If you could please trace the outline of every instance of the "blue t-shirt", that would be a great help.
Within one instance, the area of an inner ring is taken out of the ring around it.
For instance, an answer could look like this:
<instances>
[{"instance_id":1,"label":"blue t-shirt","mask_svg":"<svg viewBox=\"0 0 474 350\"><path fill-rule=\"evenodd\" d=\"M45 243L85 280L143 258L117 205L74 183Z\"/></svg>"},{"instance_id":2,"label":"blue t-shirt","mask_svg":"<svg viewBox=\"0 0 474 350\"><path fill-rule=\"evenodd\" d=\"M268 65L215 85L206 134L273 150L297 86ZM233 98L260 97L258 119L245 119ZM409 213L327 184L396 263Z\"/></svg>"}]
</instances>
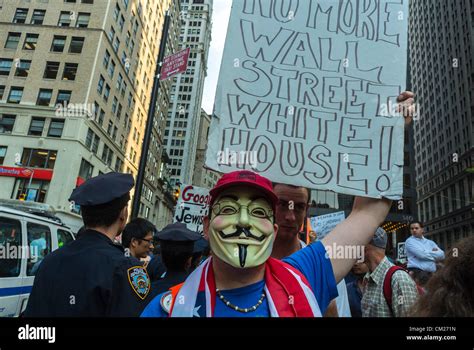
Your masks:
<instances>
[{"instance_id":1,"label":"blue t-shirt","mask_svg":"<svg viewBox=\"0 0 474 350\"><path fill-rule=\"evenodd\" d=\"M282 260L297 269L305 276L310 284L321 310L322 314L324 314L330 301L338 296L336 283L330 260L326 255L326 251L321 242L316 242L305 248ZM264 280L254 284L236 289L221 291L225 299L241 308L249 308L255 305L260 298L264 290ZM254 312L243 313L233 310L227 306L216 296L216 303L214 313L215 317L269 317L270 313L266 297L262 303ZM166 317L169 315L161 308L160 301L163 294L160 294L151 301L144 310L140 317ZM195 317L205 317L205 305L204 292L200 292L197 297L195 311Z\"/></svg>"}]
</instances>

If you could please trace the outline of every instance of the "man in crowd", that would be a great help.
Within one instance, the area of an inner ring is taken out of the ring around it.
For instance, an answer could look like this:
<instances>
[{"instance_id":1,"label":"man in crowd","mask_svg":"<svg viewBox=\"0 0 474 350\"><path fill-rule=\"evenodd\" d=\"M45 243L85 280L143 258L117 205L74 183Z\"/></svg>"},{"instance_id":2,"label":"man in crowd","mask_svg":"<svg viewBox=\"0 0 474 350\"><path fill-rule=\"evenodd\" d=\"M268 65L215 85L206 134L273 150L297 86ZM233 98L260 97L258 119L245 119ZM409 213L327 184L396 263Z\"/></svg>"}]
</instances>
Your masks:
<instances>
[{"instance_id":1,"label":"man in crowd","mask_svg":"<svg viewBox=\"0 0 474 350\"><path fill-rule=\"evenodd\" d=\"M401 268L392 264L386 257L385 252L387 241L387 233L380 227L376 230L371 242L365 246L365 264L367 264L370 274L366 275L364 283L365 287L361 303L362 309L362 317L407 317L410 309L417 301L418 295L416 284L407 272Z\"/></svg>"},{"instance_id":2,"label":"man in crowd","mask_svg":"<svg viewBox=\"0 0 474 350\"><path fill-rule=\"evenodd\" d=\"M439 248L435 242L424 237L424 230L422 222L412 222L410 225L410 229L412 236L406 240L405 248L407 255L408 262L407 263L407 267L415 280L422 281L425 285L432 273L436 271L436 262L443 260L445 256L443 251Z\"/></svg>"},{"instance_id":3,"label":"man in crowd","mask_svg":"<svg viewBox=\"0 0 474 350\"><path fill-rule=\"evenodd\" d=\"M356 262L351 271L353 278L351 282L347 283L347 291L351 314L352 317L362 317L361 302L363 294L364 288L364 278L367 272L368 272L368 268L365 262Z\"/></svg>"},{"instance_id":4,"label":"man in crowd","mask_svg":"<svg viewBox=\"0 0 474 350\"><path fill-rule=\"evenodd\" d=\"M166 270L164 277L161 279L152 283L152 295L155 296L167 291L170 288L183 282L191 271L193 251L195 242L201 238L201 235L188 229L184 223L174 223L166 226L157 236L161 246L161 257Z\"/></svg>"},{"instance_id":5,"label":"man in crowd","mask_svg":"<svg viewBox=\"0 0 474 350\"><path fill-rule=\"evenodd\" d=\"M108 173L91 178L74 190L69 200L81 206L82 217L86 228L80 238L49 254L45 257L37 273L25 313L25 317L131 317L139 315L146 303L150 287L149 279L145 270L135 258L124 256L124 248L112 242L122 232L128 217L129 192L134 184L133 178L130 174Z\"/></svg>"},{"instance_id":6,"label":"man in crowd","mask_svg":"<svg viewBox=\"0 0 474 350\"><path fill-rule=\"evenodd\" d=\"M273 247L272 256L277 259L282 259L306 247L306 244L299 239L299 233L307 216L308 205L310 198L310 190L304 187L300 187L283 184L274 184L273 189L278 198L275 215L275 221L278 226L278 230ZM349 305L346 291L339 288L346 288L344 281L341 281L338 285L338 296L335 300L331 302L325 316L331 317L335 317L339 316L344 317L350 316Z\"/></svg>"},{"instance_id":7,"label":"man in crowd","mask_svg":"<svg viewBox=\"0 0 474 350\"><path fill-rule=\"evenodd\" d=\"M145 219L141 218L135 218L128 223L125 227L122 233L122 244L126 251L133 257L137 259L145 259L149 256L152 251L153 247L153 235L155 231L155 226L149 221Z\"/></svg>"}]
</instances>

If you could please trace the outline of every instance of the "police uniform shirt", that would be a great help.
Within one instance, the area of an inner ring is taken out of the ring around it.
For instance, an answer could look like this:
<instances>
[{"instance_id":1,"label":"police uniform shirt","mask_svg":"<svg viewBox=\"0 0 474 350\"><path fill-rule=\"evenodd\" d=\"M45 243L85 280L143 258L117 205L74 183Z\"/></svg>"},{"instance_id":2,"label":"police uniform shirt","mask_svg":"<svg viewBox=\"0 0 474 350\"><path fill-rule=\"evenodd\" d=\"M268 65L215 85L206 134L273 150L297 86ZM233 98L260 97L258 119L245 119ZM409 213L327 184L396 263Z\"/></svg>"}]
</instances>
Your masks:
<instances>
[{"instance_id":1,"label":"police uniform shirt","mask_svg":"<svg viewBox=\"0 0 474 350\"><path fill-rule=\"evenodd\" d=\"M93 230L86 230L81 238L59 249L45 257L38 271L25 313L25 317L138 317L148 301L148 295L150 291L150 281L146 271L137 259L125 256L123 248L114 244L108 237L101 233Z\"/></svg>"},{"instance_id":2,"label":"police uniform shirt","mask_svg":"<svg viewBox=\"0 0 474 350\"><path fill-rule=\"evenodd\" d=\"M166 272L165 276L161 280L153 281L151 285L150 300L156 296L162 293L167 291L171 288L177 285L182 283L187 279L188 273L184 271L178 272L171 271L173 272Z\"/></svg>"}]
</instances>

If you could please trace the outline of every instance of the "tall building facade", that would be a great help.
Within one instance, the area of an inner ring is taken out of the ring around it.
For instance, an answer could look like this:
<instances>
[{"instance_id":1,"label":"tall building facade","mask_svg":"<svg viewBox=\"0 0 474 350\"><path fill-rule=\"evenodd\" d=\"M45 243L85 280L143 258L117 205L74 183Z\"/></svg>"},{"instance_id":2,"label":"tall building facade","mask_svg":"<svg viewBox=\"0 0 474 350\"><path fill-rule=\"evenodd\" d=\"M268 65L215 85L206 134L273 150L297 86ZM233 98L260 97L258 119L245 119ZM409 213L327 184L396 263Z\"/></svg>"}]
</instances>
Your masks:
<instances>
[{"instance_id":1,"label":"tall building facade","mask_svg":"<svg viewBox=\"0 0 474 350\"><path fill-rule=\"evenodd\" d=\"M165 11L169 9L173 18L168 43L169 52L176 50L179 34L179 2L175 0L8 0L0 3L0 197L50 203L56 210L73 215L80 209L67 199L75 187L92 176L113 171L120 171L137 174L163 25ZM155 222L161 217L171 213L172 195L167 196L159 176L166 173L163 158L163 138L171 86L169 82L162 85L154 127L140 214Z\"/></svg>"},{"instance_id":2,"label":"tall building facade","mask_svg":"<svg viewBox=\"0 0 474 350\"><path fill-rule=\"evenodd\" d=\"M207 63L211 37L213 0L181 0L181 31L180 40L182 49L190 47L190 54L187 71L174 79L171 95L171 106L169 110L165 134L166 148L171 160L170 167L173 186L179 182L187 184L192 182L197 149L199 125L201 114L201 106L204 87L204 81L207 74Z\"/></svg>"},{"instance_id":3,"label":"tall building facade","mask_svg":"<svg viewBox=\"0 0 474 350\"><path fill-rule=\"evenodd\" d=\"M474 233L474 204L472 174L473 161L474 109L474 0L457 1L451 0L418 0L410 3L410 25L411 77L413 90L417 95L419 114L414 124L415 134L416 178L418 197L418 209L419 219L425 223L425 234L445 248L449 248L455 241Z\"/></svg>"},{"instance_id":4,"label":"tall building facade","mask_svg":"<svg viewBox=\"0 0 474 350\"><path fill-rule=\"evenodd\" d=\"M201 112L199 126L198 139L194 169L193 179L192 184L199 187L207 188L211 189L217 182L220 177L220 173L209 169L205 169L205 157L207 149L210 124L211 124L211 116L202 109Z\"/></svg>"}]
</instances>

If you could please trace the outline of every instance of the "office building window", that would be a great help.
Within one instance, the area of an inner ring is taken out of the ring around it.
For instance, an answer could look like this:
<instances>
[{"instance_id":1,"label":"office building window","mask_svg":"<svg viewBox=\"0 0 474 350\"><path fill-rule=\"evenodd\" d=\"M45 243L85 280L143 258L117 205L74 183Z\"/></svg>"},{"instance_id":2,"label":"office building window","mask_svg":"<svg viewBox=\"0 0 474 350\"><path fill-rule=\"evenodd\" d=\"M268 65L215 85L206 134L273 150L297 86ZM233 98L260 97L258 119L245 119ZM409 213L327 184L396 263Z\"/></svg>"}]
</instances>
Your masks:
<instances>
[{"instance_id":1,"label":"office building window","mask_svg":"<svg viewBox=\"0 0 474 350\"><path fill-rule=\"evenodd\" d=\"M114 9L113 18L116 23L120 14L120 8L117 3Z\"/></svg>"},{"instance_id":2,"label":"office building window","mask_svg":"<svg viewBox=\"0 0 474 350\"><path fill-rule=\"evenodd\" d=\"M15 115L1 114L0 117L0 133L4 134L8 134L12 133L12 132L16 118L16 116Z\"/></svg>"},{"instance_id":3,"label":"office building window","mask_svg":"<svg viewBox=\"0 0 474 350\"><path fill-rule=\"evenodd\" d=\"M113 122L111 121L110 120L108 125L107 132L109 135L112 135L113 126Z\"/></svg>"},{"instance_id":4,"label":"office building window","mask_svg":"<svg viewBox=\"0 0 474 350\"><path fill-rule=\"evenodd\" d=\"M4 99L3 98L4 93L5 91L5 87L4 85L0 85L0 100Z\"/></svg>"},{"instance_id":5,"label":"office building window","mask_svg":"<svg viewBox=\"0 0 474 350\"><path fill-rule=\"evenodd\" d=\"M31 65L31 60L20 60L16 70L15 72L15 76L18 77L26 77L28 76Z\"/></svg>"},{"instance_id":6,"label":"office building window","mask_svg":"<svg viewBox=\"0 0 474 350\"><path fill-rule=\"evenodd\" d=\"M112 150L106 145L104 143L104 146L101 159L109 166L111 166L112 162L113 154Z\"/></svg>"},{"instance_id":7,"label":"office building window","mask_svg":"<svg viewBox=\"0 0 474 350\"><path fill-rule=\"evenodd\" d=\"M121 172L122 170L123 165L123 161L117 157L115 165L115 171L117 172ZM1 153L1 149L0 151Z\"/></svg>"},{"instance_id":8,"label":"office building window","mask_svg":"<svg viewBox=\"0 0 474 350\"><path fill-rule=\"evenodd\" d=\"M111 57L109 52L110 51L106 50L103 61L103 65L107 70L110 61L110 57Z\"/></svg>"},{"instance_id":9,"label":"office building window","mask_svg":"<svg viewBox=\"0 0 474 350\"><path fill-rule=\"evenodd\" d=\"M120 90L123 82L123 76L119 73L116 85L116 90Z\"/></svg>"},{"instance_id":10,"label":"office building window","mask_svg":"<svg viewBox=\"0 0 474 350\"><path fill-rule=\"evenodd\" d=\"M49 128L48 133L48 137L55 137L59 138L63 135L62 134L64 128L65 120L63 119L52 119Z\"/></svg>"},{"instance_id":11,"label":"office building window","mask_svg":"<svg viewBox=\"0 0 474 350\"><path fill-rule=\"evenodd\" d=\"M101 109L99 115L98 120L98 124L102 126L105 118L105 111Z\"/></svg>"},{"instance_id":12,"label":"office building window","mask_svg":"<svg viewBox=\"0 0 474 350\"><path fill-rule=\"evenodd\" d=\"M109 66L108 73L110 77L110 78L114 78L113 77L115 70L116 65L114 61L112 60L110 65Z\"/></svg>"},{"instance_id":13,"label":"office building window","mask_svg":"<svg viewBox=\"0 0 474 350\"><path fill-rule=\"evenodd\" d=\"M83 28L87 28L89 23L90 17L90 13L79 13L77 19L76 23L76 27Z\"/></svg>"},{"instance_id":14,"label":"office building window","mask_svg":"<svg viewBox=\"0 0 474 350\"><path fill-rule=\"evenodd\" d=\"M120 18L119 23L118 23L120 28L120 32L122 32L124 27L125 19L123 15L121 15Z\"/></svg>"},{"instance_id":15,"label":"office building window","mask_svg":"<svg viewBox=\"0 0 474 350\"><path fill-rule=\"evenodd\" d=\"M9 76L13 61L12 59L8 59L0 58L0 75Z\"/></svg>"},{"instance_id":16,"label":"office building window","mask_svg":"<svg viewBox=\"0 0 474 350\"><path fill-rule=\"evenodd\" d=\"M87 180L92 177L93 170L94 168L91 163L90 163L84 159L82 159L79 173L79 177L84 178L82 179Z\"/></svg>"},{"instance_id":17,"label":"office building window","mask_svg":"<svg viewBox=\"0 0 474 350\"><path fill-rule=\"evenodd\" d=\"M101 96L102 94L105 82L105 79L101 74L98 82L97 91Z\"/></svg>"},{"instance_id":18,"label":"office building window","mask_svg":"<svg viewBox=\"0 0 474 350\"><path fill-rule=\"evenodd\" d=\"M59 69L60 62L55 62L47 61L43 77L45 79L56 79Z\"/></svg>"},{"instance_id":19,"label":"office building window","mask_svg":"<svg viewBox=\"0 0 474 350\"><path fill-rule=\"evenodd\" d=\"M33 149L25 148L22 157L21 164L26 167L36 167L40 168L53 169L56 159L57 155L57 151L53 150Z\"/></svg>"},{"instance_id":20,"label":"office building window","mask_svg":"<svg viewBox=\"0 0 474 350\"><path fill-rule=\"evenodd\" d=\"M15 32L9 32L7 38L5 45L5 48L12 49L16 49L18 46L19 40L20 42L21 33Z\"/></svg>"},{"instance_id":21,"label":"office building window","mask_svg":"<svg viewBox=\"0 0 474 350\"><path fill-rule=\"evenodd\" d=\"M89 128L88 131L85 142L87 148L90 149L90 148L92 144L94 133L92 130L92 129Z\"/></svg>"},{"instance_id":22,"label":"office building window","mask_svg":"<svg viewBox=\"0 0 474 350\"><path fill-rule=\"evenodd\" d=\"M56 106L58 104L64 105L68 105L70 101L72 92L68 90L59 90L56 102Z\"/></svg>"},{"instance_id":23,"label":"office building window","mask_svg":"<svg viewBox=\"0 0 474 350\"><path fill-rule=\"evenodd\" d=\"M3 165L6 154L7 148L6 146L0 146L0 165Z\"/></svg>"},{"instance_id":24,"label":"office building window","mask_svg":"<svg viewBox=\"0 0 474 350\"><path fill-rule=\"evenodd\" d=\"M45 123L45 118L33 117L29 128L28 135L33 136L42 136L43 131Z\"/></svg>"},{"instance_id":25,"label":"office building window","mask_svg":"<svg viewBox=\"0 0 474 350\"><path fill-rule=\"evenodd\" d=\"M95 154L97 153L99 145L100 140L99 136L97 136L89 127L88 132L88 133L86 137L86 147L90 150Z\"/></svg>"},{"instance_id":26,"label":"office building window","mask_svg":"<svg viewBox=\"0 0 474 350\"><path fill-rule=\"evenodd\" d=\"M113 98L112 107L112 113L115 114L117 109L118 101L119 100L115 97Z\"/></svg>"},{"instance_id":27,"label":"office building window","mask_svg":"<svg viewBox=\"0 0 474 350\"><path fill-rule=\"evenodd\" d=\"M58 26L63 27L69 27L71 23L71 19L74 15L74 13L67 11L61 11L58 23Z\"/></svg>"},{"instance_id":28,"label":"office building window","mask_svg":"<svg viewBox=\"0 0 474 350\"><path fill-rule=\"evenodd\" d=\"M13 23L25 23L27 18L28 10L27 8L17 8L13 19Z\"/></svg>"},{"instance_id":29,"label":"office building window","mask_svg":"<svg viewBox=\"0 0 474 350\"><path fill-rule=\"evenodd\" d=\"M52 90L50 89L40 89L39 91L37 100L36 105L43 106L49 106L50 103L52 98Z\"/></svg>"},{"instance_id":30,"label":"office building window","mask_svg":"<svg viewBox=\"0 0 474 350\"><path fill-rule=\"evenodd\" d=\"M53 52L63 52L66 40L66 36L54 36L51 48L52 53Z\"/></svg>"},{"instance_id":31,"label":"office building window","mask_svg":"<svg viewBox=\"0 0 474 350\"><path fill-rule=\"evenodd\" d=\"M40 35L36 34L27 33L26 36L23 47L24 50L35 50L36 48L39 36Z\"/></svg>"},{"instance_id":32,"label":"office building window","mask_svg":"<svg viewBox=\"0 0 474 350\"><path fill-rule=\"evenodd\" d=\"M113 41L115 37L115 29L113 27L112 25L109 31L108 36L110 41L113 42Z\"/></svg>"},{"instance_id":33,"label":"office building window","mask_svg":"<svg viewBox=\"0 0 474 350\"><path fill-rule=\"evenodd\" d=\"M78 64L74 63L65 63L65 65L63 73L62 80L65 80L74 81L76 77L78 68Z\"/></svg>"},{"instance_id":34,"label":"office building window","mask_svg":"<svg viewBox=\"0 0 474 350\"><path fill-rule=\"evenodd\" d=\"M79 54L83 52L82 51L84 43L85 38L83 37L72 37L71 42L69 49L69 53L75 53Z\"/></svg>"},{"instance_id":35,"label":"office building window","mask_svg":"<svg viewBox=\"0 0 474 350\"><path fill-rule=\"evenodd\" d=\"M10 92L7 103L19 104L21 102L23 91L23 87L14 87L12 86L10 90Z\"/></svg>"},{"instance_id":36,"label":"office building window","mask_svg":"<svg viewBox=\"0 0 474 350\"><path fill-rule=\"evenodd\" d=\"M44 19L46 11L47 10L43 10L35 9L32 16L31 21L30 23L33 24L39 25L43 24Z\"/></svg>"},{"instance_id":37,"label":"office building window","mask_svg":"<svg viewBox=\"0 0 474 350\"><path fill-rule=\"evenodd\" d=\"M104 95L103 97L106 102L108 102L109 97L110 93L110 86L107 84L106 83Z\"/></svg>"}]
</instances>

